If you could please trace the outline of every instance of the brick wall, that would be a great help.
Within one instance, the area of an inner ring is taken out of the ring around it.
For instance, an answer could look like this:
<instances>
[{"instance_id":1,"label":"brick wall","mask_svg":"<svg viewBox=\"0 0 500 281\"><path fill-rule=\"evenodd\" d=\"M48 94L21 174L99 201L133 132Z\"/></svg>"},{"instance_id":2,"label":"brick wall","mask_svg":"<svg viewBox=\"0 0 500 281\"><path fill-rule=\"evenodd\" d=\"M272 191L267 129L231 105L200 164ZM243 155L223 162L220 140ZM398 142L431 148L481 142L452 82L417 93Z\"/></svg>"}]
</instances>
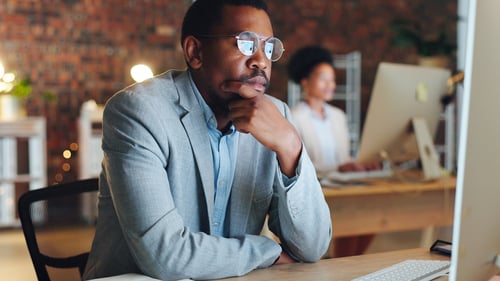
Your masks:
<instances>
[{"instance_id":1,"label":"brick wall","mask_svg":"<svg viewBox=\"0 0 500 281\"><path fill-rule=\"evenodd\" d=\"M184 67L179 41L182 18L191 0L2 0L0 4L0 59L7 67L32 80L34 95L27 104L29 114L46 116L47 122L49 182L54 182L56 174L63 175L60 181L69 181L77 177L77 160L63 160L62 151L77 140L76 121L82 102L92 98L101 104L115 92L132 82L129 73L130 67L137 63L145 63L151 66L156 74L168 69ZM269 4L276 35L284 41L286 50L284 57L274 65L271 93L278 98L286 99L286 64L288 55L301 46L312 44L322 44L335 53L344 53L359 49L363 58L363 108L366 108L377 64L381 61L415 63L417 54L413 47L400 48L390 45L391 31L388 25L393 18L411 18L425 23L432 28L440 28L443 22L456 16L456 0L429 1L425 0L388 0L384 1L352 0L269 0ZM39 93L50 91L59 98L55 103L44 100ZM455 38L456 28L451 20L446 28L450 37ZM61 171L61 165L68 161L75 167L68 172Z\"/></svg>"}]
</instances>

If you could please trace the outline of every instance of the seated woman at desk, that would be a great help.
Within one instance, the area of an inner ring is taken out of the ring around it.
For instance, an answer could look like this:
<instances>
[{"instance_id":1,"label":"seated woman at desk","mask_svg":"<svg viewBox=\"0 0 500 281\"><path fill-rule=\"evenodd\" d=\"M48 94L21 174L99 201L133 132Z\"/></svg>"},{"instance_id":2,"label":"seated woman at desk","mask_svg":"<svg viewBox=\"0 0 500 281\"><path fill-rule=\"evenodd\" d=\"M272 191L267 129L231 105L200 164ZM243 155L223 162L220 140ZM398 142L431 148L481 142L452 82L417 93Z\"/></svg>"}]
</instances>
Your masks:
<instances>
[{"instance_id":1,"label":"seated woman at desk","mask_svg":"<svg viewBox=\"0 0 500 281\"><path fill-rule=\"evenodd\" d=\"M309 46L298 50L291 57L288 64L288 73L290 79L301 86L304 100L300 101L292 110L293 119L306 148L319 176L332 171L337 170L342 172L370 170L380 168L378 163L361 164L354 161L350 155L350 148L349 135L346 115L342 110L328 103L333 99L336 83L332 55L327 49L317 46Z\"/></svg>"},{"instance_id":2,"label":"seated woman at desk","mask_svg":"<svg viewBox=\"0 0 500 281\"><path fill-rule=\"evenodd\" d=\"M332 54L327 49L317 46L310 46L298 50L289 58L288 69L289 78L301 86L304 100L299 102L292 110L292 115L297 129L303 140L304 145L320 177L328 172L336 170L343 172L348 171L357 171L370 170L379 168L379 164L363 164L357 163L351 158L348 128L346 114L340 109L327 103L333 99L336 85ZM336 238L334 244L334 257L362 254L371 242L373 234L354 237Z\"/></svg>"}]
</instances>

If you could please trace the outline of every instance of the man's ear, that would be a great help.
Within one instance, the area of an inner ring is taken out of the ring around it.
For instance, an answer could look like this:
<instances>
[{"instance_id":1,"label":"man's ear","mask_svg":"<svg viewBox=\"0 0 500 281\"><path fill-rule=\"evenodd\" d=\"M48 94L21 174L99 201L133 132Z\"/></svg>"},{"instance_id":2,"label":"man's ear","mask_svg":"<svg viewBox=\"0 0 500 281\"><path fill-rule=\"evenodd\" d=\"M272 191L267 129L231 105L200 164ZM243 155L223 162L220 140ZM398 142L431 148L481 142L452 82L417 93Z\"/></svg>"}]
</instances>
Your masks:
<instances>
[{"instance_id":1,"label":"man's ear","mask_svg":"<svg viewBox=\"0 0 500 281\"><path fill-rule=\"evenodd\" d=\"M185 60L190 67L190 68L195 69L196 69L200 68L202 64L202 60L201 41L196 38L193 36L188 36L184 39L183 44L184 54Z\"/></svg>"}]
</instances>

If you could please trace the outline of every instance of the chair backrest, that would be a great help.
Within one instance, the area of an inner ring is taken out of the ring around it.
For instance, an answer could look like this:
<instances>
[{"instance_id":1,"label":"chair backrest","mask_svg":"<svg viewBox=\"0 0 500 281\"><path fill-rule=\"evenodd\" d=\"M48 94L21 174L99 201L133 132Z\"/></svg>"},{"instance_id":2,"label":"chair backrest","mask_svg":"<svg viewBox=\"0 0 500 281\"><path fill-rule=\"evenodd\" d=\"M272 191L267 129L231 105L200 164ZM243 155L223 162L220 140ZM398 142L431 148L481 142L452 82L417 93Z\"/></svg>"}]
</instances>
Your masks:
<instances>
[{"instance_id":1,"label":"chair backrest","mask_svg":"<svg viewBox=\"0 0 500 281\"><path fill-rule=\"evenodd\" d=\"M95 221L81 215L82 197L92 195L98 191L98 178L80 180L68 183L54 185L26 192L18 200L18 211L24 235L38 280L50 280L48 268L78 268L79 272L78 278L80 278L87 262L88 254L95 229Z\"/></svg>"}]
</instances>

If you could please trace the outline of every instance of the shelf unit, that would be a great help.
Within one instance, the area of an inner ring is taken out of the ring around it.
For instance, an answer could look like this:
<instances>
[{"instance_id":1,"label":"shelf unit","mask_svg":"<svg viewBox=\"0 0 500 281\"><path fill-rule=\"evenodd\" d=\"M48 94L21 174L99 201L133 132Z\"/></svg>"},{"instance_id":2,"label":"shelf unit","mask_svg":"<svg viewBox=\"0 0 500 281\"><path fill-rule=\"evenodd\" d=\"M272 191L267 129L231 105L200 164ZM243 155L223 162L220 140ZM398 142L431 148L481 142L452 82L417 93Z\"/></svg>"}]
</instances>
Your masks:
<instances>
[{"instance_id":1,"label":"shelf unit","mask_svg":"<svg viewBox=\"0 0 500 281\"><path fill-rule=\"evenodd\" d=\"M0 120L0 227L15 226L19 225L18 217L16 212L17 200L22 193L31 190L47 186L46 169L46 122L44 118L40 117L29 117L27 118L12 120ZM44 210L40 209L37 213L40 219L44 216Z\"/></svg>"},{"instance_id":2,"label":"shelf unit","mask_svg":"<svg viewBox=\"0 0 500 281\"><path fill-rule=\"evenodd\" d=\"M101 170L101 162L103 157L103 153L101 148L102 134L102 125L103 105L99 105L94 100L90 100L83 103L78 121L78 131L79 153L79 173L78 175L79 179L85 179L98 176Z\"/></svg>"},{"instance_id":3,"label":"shelf unit","mask_svg":"<svg viewBox=\"0 0 500 281\"><path fill-rule=\"evenodd\" d=\"M360 141L361 119L361 61L362 59L360 51L354 51L349 53L333 55L334 61L334 66L337 72L345 72L343 81L336 81L337 83L334 98L335 101L339 100L345 102L345 112L347 117L351 147L351 155L355 157ZM287 103L291 109L295 104L301 100L302 96L300 85L297 84L290 80L288 82L288 92Z\"/></svg>"},{"instance_id":4,"label":"shelf unit","mask_svg":"<svg viewBox=\"0 0 500 281\"><path fill-rule=\"evenodd\" d=\"M85 179L98 177L101 170L101 163L103 156L103 152L101 147L102 137L102 118L104 106L96 103L94 100L90 100L83 103L81 108L80 115L78 119L78 127L79 157L79 170L78 179ZM90 222L95 220L97 216L97 209L96 205L97 199L97 194L84 194L82 197L82 214L85 219Z\"/></svg>"}]
</instances>

